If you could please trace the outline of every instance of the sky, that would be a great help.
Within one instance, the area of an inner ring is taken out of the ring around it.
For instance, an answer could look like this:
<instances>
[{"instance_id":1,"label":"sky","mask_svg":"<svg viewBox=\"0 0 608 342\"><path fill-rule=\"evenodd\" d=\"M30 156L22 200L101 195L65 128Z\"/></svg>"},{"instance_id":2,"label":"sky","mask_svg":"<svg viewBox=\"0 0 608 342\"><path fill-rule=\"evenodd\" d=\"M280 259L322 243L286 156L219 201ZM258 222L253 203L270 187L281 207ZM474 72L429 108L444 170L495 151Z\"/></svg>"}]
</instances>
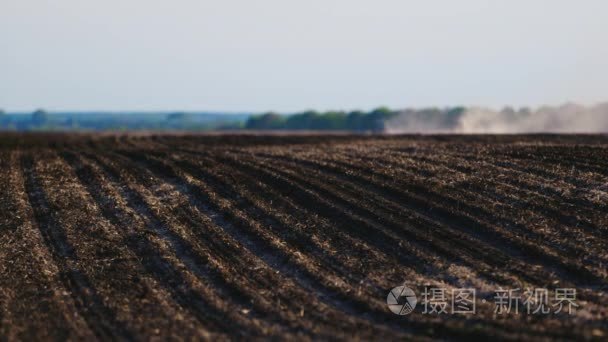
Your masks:
<instances>
[{"instance_id":1,"label":"sky","mask_svg":"<svg viewBox=\"0 0 608 342\"><path fill-rule=\"evenodd\" d=\"M608 100L608 45L606 41L608 2L597 0L458 0L394 0L308 0L304 1L284 0L0 0L0 107L6 111L55 110L163 111L168 110L197 110L247 112L275 111L290 112L308 109L369 109L383 105L393 108L468 105L493 107L554 105L570 101L591 104Z\"/></svg>"}]
</instances>

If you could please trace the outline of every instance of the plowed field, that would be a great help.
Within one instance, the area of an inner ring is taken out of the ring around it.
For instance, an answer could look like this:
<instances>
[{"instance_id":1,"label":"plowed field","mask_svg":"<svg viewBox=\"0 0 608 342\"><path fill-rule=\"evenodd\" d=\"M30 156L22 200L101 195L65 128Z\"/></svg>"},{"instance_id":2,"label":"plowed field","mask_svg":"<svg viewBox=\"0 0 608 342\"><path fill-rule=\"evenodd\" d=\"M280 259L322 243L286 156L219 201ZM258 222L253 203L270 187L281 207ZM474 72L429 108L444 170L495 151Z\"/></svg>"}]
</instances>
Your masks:
<instances>
[{"instance_id":1,"label":"plowed field","mask_svg":"<svg viewBox=\"0 0 608 342\"><path fill-rule=\"evenodd\" d=\"M246 339L250 338L309 339L459 339L466 338L529 339L607 339L608 331L608 137L602 136L321 136L19 135L0 136L0 335L8 340L53 339L149 340L155 338ZM475 288L475 313L453 314L449 294L447 313L423 313L423 286L452 291L463 288ZM548 290L551 313L528 313L521 302L519 312L497 313L496 289L526 289ZM418 306L408 315L394 315L386 305L390 289L404 284L417 292ZM573 312L554 312L554 292L564 288L577 290Z\"/></svg>"}]
</instances>

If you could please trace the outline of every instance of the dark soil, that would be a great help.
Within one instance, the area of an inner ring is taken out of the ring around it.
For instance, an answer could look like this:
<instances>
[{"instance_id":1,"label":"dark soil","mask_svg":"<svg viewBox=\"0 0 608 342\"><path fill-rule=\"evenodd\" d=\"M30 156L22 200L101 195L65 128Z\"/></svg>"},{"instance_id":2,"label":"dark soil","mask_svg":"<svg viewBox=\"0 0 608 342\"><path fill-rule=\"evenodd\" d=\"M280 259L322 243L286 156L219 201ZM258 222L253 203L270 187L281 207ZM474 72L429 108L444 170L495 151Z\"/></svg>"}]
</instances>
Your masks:
<instances>
[{"instance_id":1,"label":"dark soil","mask_svg":"<svg viewBox=\"0 0 608 342\"><path fill-rule=\"evenodd\" d=\"M45 340L256 339L447 339L482 338L538 340L607 339L608 331L608 137L572 135L494 136L220 135L119 135L3 134L0 141L0 338L11 340ZM520 301L519 313L497 314L494 300L498 289L528 289L547 288L551 305L556 289L575 288L577 308L570 313L528 314ZM422 287L446 288L448 294L459 288L476 288L476 313L470 314L448 314L423 314ZM394 315L385 301L391 288L405 284L415 290L419 304L410 315Z\"/></svg>"}]
</instances>

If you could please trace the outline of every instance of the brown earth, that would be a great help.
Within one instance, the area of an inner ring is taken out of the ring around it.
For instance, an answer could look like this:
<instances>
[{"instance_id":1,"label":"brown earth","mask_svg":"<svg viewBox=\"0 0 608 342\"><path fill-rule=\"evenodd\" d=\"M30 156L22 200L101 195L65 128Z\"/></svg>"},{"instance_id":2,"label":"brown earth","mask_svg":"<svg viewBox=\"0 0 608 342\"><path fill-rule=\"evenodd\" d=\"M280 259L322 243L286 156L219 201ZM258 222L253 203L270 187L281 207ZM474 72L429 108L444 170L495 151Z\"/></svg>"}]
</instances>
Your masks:
<instances>
[{"instance_id":1,"label":"brown earth","mask_svg":"<svg viewBox=\"0 0 608 342\"><path fill-rule=\"evenodd\" d=\"M3 340L101 340L294 338L299 339L448 339L480 338L541 340L606 339L608 335L608 136L397 136L301 135L297 136L231 135L196 136L140 135L35 135L5 134L0 139L0 335ZM547 288L550 301L558 288L576 288L576 308L570 313L528 314L520 302L519 313L496 314L496 289L530 289ZM464 287L476 289L476 313L467 314L446 313L423 313L422 295L424 286L454 291ZM390 312L385 301L391 288L404 284L415 290L419 302L413 313L400 316Z\"/></svg>"}]
</instances>

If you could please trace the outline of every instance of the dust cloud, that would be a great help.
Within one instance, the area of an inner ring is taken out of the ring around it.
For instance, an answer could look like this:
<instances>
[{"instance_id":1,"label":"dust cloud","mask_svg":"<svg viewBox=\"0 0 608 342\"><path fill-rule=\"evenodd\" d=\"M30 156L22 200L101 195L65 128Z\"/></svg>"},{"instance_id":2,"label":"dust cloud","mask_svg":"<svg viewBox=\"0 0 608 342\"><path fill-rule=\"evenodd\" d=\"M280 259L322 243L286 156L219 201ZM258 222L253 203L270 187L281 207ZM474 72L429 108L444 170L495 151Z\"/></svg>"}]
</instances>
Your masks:
<instances>
[{"instance_id":1,"label":"dust cloud","mask_svg":"<svg viewBox=\"0 0 608 342\"><path fill-rule=\"evenodd\" d=\"M608 102L592 106L585 106L569 103L559 106L543 106L533 110L526 108L516 110L507 106L500 111L479 107L464 108L457 112L447 110L436 112L406 110L400 112L393 118L385 122L386 133L461 133L465 134L484 133L500 134L521 133L608 133Z\"/></svg>"}]
</instances>

